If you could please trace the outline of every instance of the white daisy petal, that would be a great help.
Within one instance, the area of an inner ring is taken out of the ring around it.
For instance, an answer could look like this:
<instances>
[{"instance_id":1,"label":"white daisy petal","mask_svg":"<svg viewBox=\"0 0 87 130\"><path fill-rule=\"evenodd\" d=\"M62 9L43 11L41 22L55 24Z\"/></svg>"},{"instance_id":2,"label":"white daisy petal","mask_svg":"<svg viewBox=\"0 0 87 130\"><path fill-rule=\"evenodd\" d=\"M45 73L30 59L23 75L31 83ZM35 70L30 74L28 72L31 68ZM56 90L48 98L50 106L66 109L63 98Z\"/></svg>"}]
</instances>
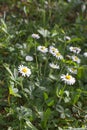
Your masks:
<instances>
[{"instance_id":1,"label":"white daisy petal","mask_svg":"<svg viewBox=\"0 0 87 130\"><path fill-rule=\"evenodd\" d=\"M39 39L41 37L37 34L32 34L32 38L37 39Z\"/></svg>"},{"instance_id":2,"label":"white daisy petal","mask_svg":"<svg viewBox=\"0 0 87 130\"><path fill-rule=\"evenodd\" d=\"M53 63L49 63L49 66L54 69L59 69L59 65Z\"/></svg>"},{"instance_id":3,"label":"white daisy petal","mask_svg":"<svg viewBox=\"0 0 87 130\"><path fill-rule=\"evenodd\" d=\"M26 62L27 61L33 61L33 57L28 55L25 57Z\"/></svg>"},{"instance_id":4,"label":"white daisy petal","mask_svg":"<svg viewBox=\"0 0 87 130\"><path fill-rule=\"evenodd\" d=\"M87 52L85 52L83 53L84 57L87 57Z\"/></svg>"},{"instance_id":5,"label":"white daisy petal","mask_svg":"<svg viewBox=\"0 0 87 130\"><path fill-rule=\"evenodd\" d=\"M64 40L70 40L72 39L68 36L64 36Z\"/></svg>"}]
</instances>

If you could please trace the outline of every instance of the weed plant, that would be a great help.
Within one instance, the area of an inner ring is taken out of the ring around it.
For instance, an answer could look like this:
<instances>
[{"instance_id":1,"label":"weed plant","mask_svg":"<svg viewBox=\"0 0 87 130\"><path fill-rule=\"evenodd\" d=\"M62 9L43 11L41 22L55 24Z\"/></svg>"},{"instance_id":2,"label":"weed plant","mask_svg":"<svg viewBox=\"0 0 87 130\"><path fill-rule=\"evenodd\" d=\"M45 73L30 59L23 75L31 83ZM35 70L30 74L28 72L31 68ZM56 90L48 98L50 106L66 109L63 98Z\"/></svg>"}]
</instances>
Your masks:
<instances>
[{"instance_id":1,"label":"weed plant","mask_svg":"<svg viewBox=\"0 0 87 130\"><path fill-rule=\"evenodd\" d=\"M70 129L79 128L87 129L87 2L80 0L30 0L0 0L0 6L1 10L0 14L0 129L3 130L63 130Z\"/></svg>"}]
</instances>

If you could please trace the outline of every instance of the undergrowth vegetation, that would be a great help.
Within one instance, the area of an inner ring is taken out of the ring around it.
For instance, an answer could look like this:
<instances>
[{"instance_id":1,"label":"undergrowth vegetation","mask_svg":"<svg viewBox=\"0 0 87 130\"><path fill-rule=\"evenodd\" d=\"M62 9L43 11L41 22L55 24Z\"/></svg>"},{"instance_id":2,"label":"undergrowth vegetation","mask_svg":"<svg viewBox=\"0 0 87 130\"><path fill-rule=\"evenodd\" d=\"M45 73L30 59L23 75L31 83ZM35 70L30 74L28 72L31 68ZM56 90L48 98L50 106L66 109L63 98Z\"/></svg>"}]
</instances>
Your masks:
<instances>
[{"instance_id":1,"label":"undergrowth vegetation","mask_svg":"<svg viewBox=\"0 0 87 130\"><path fill-rule=\"evenodd\" d=\"M0 16L0 129L3 130L64 130L74 128L80 128L87 129L87 4L86 0L46 0L48 1L42 0L0 0L0 9L1 7Z\"/></svg>"}]
</instances>

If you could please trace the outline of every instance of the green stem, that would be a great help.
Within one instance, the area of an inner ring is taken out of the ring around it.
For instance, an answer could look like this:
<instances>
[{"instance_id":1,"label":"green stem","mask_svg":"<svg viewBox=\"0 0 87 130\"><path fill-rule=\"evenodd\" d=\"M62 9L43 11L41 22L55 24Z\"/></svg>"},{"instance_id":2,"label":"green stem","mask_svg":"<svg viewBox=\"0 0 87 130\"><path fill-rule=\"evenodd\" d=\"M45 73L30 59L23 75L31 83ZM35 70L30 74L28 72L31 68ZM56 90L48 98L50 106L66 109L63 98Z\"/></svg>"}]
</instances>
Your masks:
<instances>
[{"instance_id":1,"label":"green stem","mask_svg":"<svg viewBox=\"0 0 87 130\"><path fill-rule=\"evenodd\" d=\"M64 69L66 68L62 65L61 69L58 76L58 79L56 83L57 85L60 79L60 75L62 74L63 70ZM60 66L60 65L59 64L59 66Z\"/></svg>"},{"instance_id":2,"label":"green stem","mask_svg":"<svg viewBox=\"0 0 87 130\"><path fill-rule=\"evenodd\" d=\"M20 120L20 130L22 130L22 120Z\"/></svg>"},{"instance_id":3,"label":"green stem","mask_svg":"<svg viewBox=\"0 0 87 130\"><path fill-rule=\"evenodd\" d=\"M44 70L44 77L45 75L47 64L48 61L46 59Z\"/></svg>"},{"instance_id":4,"label":"green stem","mask_svg":"<svg viewBox=\"0 0 87 130\"><path fill-rule=\"evenodd\" d=\"M46 60L44 70L44 77L45 75L46 70L49 57L49 54L48 57Z\"/></svg>"},{"instance_id":5,"label":"green stem","mask_svg":"<svg viewBox=\"0 0 87 130\"><path fill-rule=\"evenodd\" d=\"M23 79L21 79L20 82L20 86L23 92Z\"/></svg>"},{"instance_id":6,"label":"green stem","mask_svg":"<svg viewBox=\"0 0 87 130\"><path fill-rule=\"evenodd\" d=\"M63 88L62 90L61 88L61 92L60 96L61 96L59 100L59 104L60 103L63 97L65 88L66 88L66 83Z\"/></svg>"},{"instance_id":7,"label":"green stem","mask_svg":"<svg viewBox=\"0 0 87 130\"><path fill-rule=\"evenodd\" d=\"M37 50L36 41L35 43L35 56L37 69L38 71L38 65L37 54Z\"/></svg>"},{"instance_id":8,"label":"green stem","mask_svg":"<svg viewBox=\"0 0 87 130\"><path fill-rule=\"evenodd\" d=\"M10 107L10 93L8 96L8 103Z\"/></svg>"}]
</instances>

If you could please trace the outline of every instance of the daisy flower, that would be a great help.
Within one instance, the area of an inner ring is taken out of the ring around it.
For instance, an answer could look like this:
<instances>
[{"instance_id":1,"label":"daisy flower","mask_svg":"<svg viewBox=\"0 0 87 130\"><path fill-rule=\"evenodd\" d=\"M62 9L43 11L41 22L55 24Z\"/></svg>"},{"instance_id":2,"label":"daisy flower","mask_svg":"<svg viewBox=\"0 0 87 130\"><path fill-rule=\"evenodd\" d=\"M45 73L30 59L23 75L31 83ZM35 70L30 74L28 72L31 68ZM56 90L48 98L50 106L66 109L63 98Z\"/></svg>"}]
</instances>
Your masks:
<instances>
[{"instance_id":1,"label":"daisy flower","mask_svg":"<svg viewBox=\"0 0 87 130\"><path fill-rule=\"evenodd\" d=\"M87 52L85 52L83 53L84 57L87 57Z\"/></svg>"},{"instance_id":2,"label":"daisy flower","mask_svg":"<svg viewBox=\"0 0 87 130\"><path fill-rule=\"evenodd\" d=\"M59 52L58 49L52 46L50 46L49 49L49 53L52 53L50 54L55 55L56 52Z\"/></svg>"},{"instance_id":3,"label":"daisy flower","mask_svg":"<svg viewBox=\"0 0 87 130\"><path fill-rule=\"evenodd\" d=\"M67 69L69 70L69 72L73 74L77 74L77 69L72 67Z\"/></svg>"},{"instance_id":4,"label":"daisy flower","mask_svg":"<svg viewBox=\"0 0 87 130\"><path fill-rule=\"evenodd\" d=\"M41 37L37 34L32 34L32 38L37 39L39 39Z\"/></svg>"},{"instance_id":5,"label":"daisy flower","mask_svg":"<svg viewBox=\"0 0 87 130\"><path fill-rule=\"evenodd\" d=\"M64 83L69 85L73 85L75 82L76 81L74 77L73 77L67 73L66 75L64 74L61 75L61 80L65 82Z\"/></svg>"},{"instance_id":6,"label":"daisy flower","mask_svg":"<svg viewBox=\"0 0 87 130\"><path fill-rule=\"evenodd\" d=\"M48 48L47 48L44 46L39 46L38 45L37 50L42 52L43 53L47 53L48 52Z\"/></svg>"},{"instance_id":7,"label":"daisy flower","mask_svg":"<svg viewBox=\"0 0 87 130\"><path fill-rule=\"evenodd\" d=\"M20 72L22 75L22 76L26 77L25 76L29 77L31 75L31 71L28 67L21 65L18 67L19 74Z\"/></svg>"},{"instance_id":8,"label":"daisy flower","mask_svg":"<svg viewBox=\"0 0 87 130\"><path fill-rule=\"evenodd\" d=\"M49 63L49 66L54 69L59 69L59 65L53 63Z\"/></svg>"},{"instance_id":9,"label":"daisy flower","mask_svg":"<svg viewBox=\"0 0 87 130\"><path fill-rule=\"evenodd\" d=\"M60 60L64 58L63 57L59 52L55 52L54 56L59 60L60 58Z\"/></svg>"},{"instance_id":10,"label":"daisy flower","mask_svg":"<svg viewBox=\"0 0 87 130\"><path fill-rule=\"evenodd\" d=\"M71 56L71 59L79 64L81 61L77 56Z\"/></svg>"},{"instance_id":11,"label":"daisy flower","mask_svg":"<svg viewBox=\"0 0 87 130\"><path fill-rule=\"evenodd\" d=\"M26 62L27 61L33 61L33 57L28 55L25 57Z\"/></svg>"},{"instance_id":12,"label":"daisy flower","mask_svg":"<svg viewBox=\"0 0 87 130\"><path fill-rule=\"evenodd\" d=\"M81 49L77 47L72 47L72 45L69 49L71 52L79 54L81 50Z\"/></svg>"}]
</instances>

